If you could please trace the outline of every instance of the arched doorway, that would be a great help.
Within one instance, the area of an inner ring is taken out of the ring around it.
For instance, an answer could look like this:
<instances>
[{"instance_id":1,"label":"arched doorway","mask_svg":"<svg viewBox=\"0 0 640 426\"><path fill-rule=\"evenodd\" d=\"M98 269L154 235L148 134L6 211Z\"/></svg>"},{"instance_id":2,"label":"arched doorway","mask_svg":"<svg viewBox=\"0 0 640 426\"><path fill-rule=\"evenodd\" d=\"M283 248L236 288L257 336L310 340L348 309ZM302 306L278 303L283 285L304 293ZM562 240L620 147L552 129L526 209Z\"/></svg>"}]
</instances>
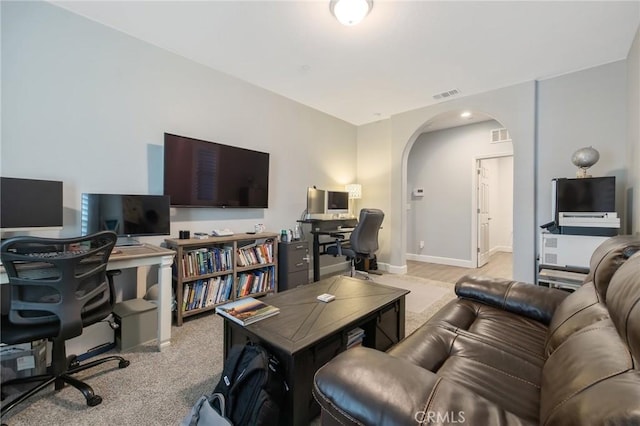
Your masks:
<instances>
[{"instance_id":1,"label":"arched doorway","mask_svg":"<svg viewBox=\"0 0 640 426\"><path fill-rule=\"evenodd\" d=\"M405 221L406 225L406 259L424 262L472 268L479 266L497 252L512 252L513 225L513 145L504 126L490 115L477 111L469 111L462 109L454 109L437 115L424 123L405 149L403 172L406 201ZM471 115L461 117L464 111Z\"/></svg>"}]
</instances>

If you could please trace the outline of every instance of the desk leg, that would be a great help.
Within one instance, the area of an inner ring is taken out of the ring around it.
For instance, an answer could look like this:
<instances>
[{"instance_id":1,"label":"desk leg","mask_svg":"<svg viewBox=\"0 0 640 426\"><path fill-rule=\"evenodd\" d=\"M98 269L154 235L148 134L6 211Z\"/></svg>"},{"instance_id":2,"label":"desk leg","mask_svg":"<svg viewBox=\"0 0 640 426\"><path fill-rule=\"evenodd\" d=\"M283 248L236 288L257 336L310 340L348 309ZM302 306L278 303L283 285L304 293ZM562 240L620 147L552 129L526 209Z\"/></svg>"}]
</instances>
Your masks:
<instances>
[{"instance_id":1,"label":"desk leg","mask_svg":"<svg viewBox=\"0 0 640 426\"><path fill-rule=\"evenodd\" d=\"M312 249L313 253L313 281L316 282L320 280L320 263L319 256L320 258L319 247L319 234L315 233L313 235L313 245Z\"/></svg>"},{"instance_id":2,"label":"desk leg","mask_svg":"<svg viewBox=\"0 0 640 426\"><path fill-rule=\"evenodd\" d=\"M158 281L159 287L158 312L158 350L160 351L164 348L170 346L171 332L171 315L172 283L171 268L173 261L173 256L163 256L161 265L158 270Z\"/></svg>"}]
</instances>

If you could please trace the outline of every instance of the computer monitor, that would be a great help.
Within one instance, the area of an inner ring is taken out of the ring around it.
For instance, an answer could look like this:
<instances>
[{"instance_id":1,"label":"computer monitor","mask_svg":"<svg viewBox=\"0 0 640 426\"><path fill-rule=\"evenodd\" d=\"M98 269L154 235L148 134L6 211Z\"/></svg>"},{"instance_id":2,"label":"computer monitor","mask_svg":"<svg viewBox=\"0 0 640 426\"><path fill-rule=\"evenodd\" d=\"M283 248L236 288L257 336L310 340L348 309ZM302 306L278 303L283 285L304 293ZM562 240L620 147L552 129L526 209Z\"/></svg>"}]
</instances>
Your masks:
<instances>
[{"instance_id":1,"label":"computer monitor","mask_svg":"<svg viewBox=\"0 0 640 426\"><path fill-rule=\"evenodd\" d=\"M169 196L159 195L91 194L83 193L82 198L82 234L89 234L104 230L113 230L119 237L116 246L141 244L137 239L130 238L139 236L170 235L170 201Z\"/></svg>"},{"instance_id":2,"label":"computer monitor","mask_svg":"<svg viewBox=\"0 0 640 426\"><path fill-rule=\"evenodd\" d=\"M307 214L309 217L321 215L325 215L325 190L322 190L310 187L307 191Z\"/></svg>"},{"instance_id":3,"label":"computer monitor","mask_svg":"<svg viewBox=\"0 0 640 426\"><path fill-rule=\"evenodd\" d=\"M63 183L58 181L41 180L3 177L0 180L0 230L4 232L38 230L58 230L63 228Z\"/></svg>"},{"instance_id":4,"label":"computer monitor","mask_svg":"<svg viewBox=\"0 0 640 426\"><path fill-rule=\"evenodd\" d=\"M327 191L326 202L326 214L349 214L349 192L345 191Z\"/></svg>"}]
</instances>

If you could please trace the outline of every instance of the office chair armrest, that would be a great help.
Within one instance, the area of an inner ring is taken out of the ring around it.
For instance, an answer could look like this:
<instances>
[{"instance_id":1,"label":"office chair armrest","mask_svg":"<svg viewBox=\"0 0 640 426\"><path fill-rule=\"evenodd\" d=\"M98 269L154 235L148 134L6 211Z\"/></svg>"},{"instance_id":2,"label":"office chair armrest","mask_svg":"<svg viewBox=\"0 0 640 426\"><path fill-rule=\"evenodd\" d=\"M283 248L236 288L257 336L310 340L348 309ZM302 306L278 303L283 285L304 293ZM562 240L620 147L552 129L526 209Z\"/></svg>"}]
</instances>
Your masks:
<instances>
[{"instance_id":1,"label":"office chair armrest","mask_svg":"<svg viewBox=\"0 0 640 426\"><path fill-rule=\"evenodd\" d=\"M343 256L342 249L342 243L345 239L345 238L344 234L338 233L331 233L328 235L335 238L335 243L338 251L337 256Z\"/></svg>"}]
</instances>

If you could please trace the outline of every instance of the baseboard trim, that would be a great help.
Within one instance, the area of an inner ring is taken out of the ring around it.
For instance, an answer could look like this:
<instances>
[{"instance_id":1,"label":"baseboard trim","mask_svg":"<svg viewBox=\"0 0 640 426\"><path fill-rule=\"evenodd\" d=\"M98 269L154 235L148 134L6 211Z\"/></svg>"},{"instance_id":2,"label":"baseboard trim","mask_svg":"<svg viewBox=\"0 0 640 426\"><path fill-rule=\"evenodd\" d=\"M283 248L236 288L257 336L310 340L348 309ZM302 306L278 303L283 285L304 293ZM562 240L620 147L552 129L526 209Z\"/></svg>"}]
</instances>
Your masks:
<instances>
[{"instance_id":1,"label":"baseboard trim","mask_svg":"<svg viewBox=\"0 0 640 426\"><path fill-rule=\"evenodd\" d=\"M495 246L497 247L493 247L490 251L490 254L493 254L499 252L507 252L511 253L513 252L513 248L510 246Z\"/></svg>"},{"instance_id":2,"label":"baseboard trim","mask_svg":"<svg viewBox=\"0 0 640 426\"><path fill-rule=\"evenodd\" d=\"M407 270L407 265L397 266L398 265L393 265L386 263L382 263L378 262L378 269L392 274L407 274L408 268Z\"/></svg>"},{"instance_id":3,"label":"baseboard trim","mask_svg":"<svg viewBox=\"0 0 640 426\"><path fill-rule=\"evenodd\" d=\"M467 268L474 268L471 261L469 260L439 257L435 256L421 255L407 253L406 256L407 260L429 263L442 264L442 265L455 266Z\"/></svg>"}]
</instances>

